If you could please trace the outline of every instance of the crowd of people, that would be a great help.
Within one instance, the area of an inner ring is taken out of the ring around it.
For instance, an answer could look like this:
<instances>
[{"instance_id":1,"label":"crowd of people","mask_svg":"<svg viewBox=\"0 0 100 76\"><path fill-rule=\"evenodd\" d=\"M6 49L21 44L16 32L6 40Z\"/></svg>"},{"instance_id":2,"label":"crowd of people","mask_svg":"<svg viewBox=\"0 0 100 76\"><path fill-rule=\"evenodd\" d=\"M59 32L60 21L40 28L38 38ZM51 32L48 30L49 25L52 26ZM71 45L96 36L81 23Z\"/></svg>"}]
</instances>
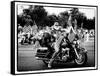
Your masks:
<instances>
[{"instance_id":1,"label":"crowd of people","mask_svg":"<svg viewBox=\"0 0 100 76\"><path fill-rule=\"evenodd\" d=\"M18 25L18 43L22 42L21 41L26 39L26 36L24 35L27 35L28 40L31 36L32 38L30 39L41 38L44 32L47 32L51 34L55 34L54 35L57 39L57 36L60 36L60 34L66 35L69 34L69 36L68 36L70 41L74 40L73 39L73 35L75 34L82 35L80 37L82 38L83 33L81 29L80 33L77 29L77 22L75 19L74 23L74 27L73 25L72 27L71 16L70 14L68 21L68 23L66 24L68 24L66 28L64 28L61 26L60 26L59 22L55 21L54 23L55 24L50 27L49 26L43 27L40 31L36 25L32 26L28 25L29 26L20 27L22 26Z\"/></svg>"}]
</instances>

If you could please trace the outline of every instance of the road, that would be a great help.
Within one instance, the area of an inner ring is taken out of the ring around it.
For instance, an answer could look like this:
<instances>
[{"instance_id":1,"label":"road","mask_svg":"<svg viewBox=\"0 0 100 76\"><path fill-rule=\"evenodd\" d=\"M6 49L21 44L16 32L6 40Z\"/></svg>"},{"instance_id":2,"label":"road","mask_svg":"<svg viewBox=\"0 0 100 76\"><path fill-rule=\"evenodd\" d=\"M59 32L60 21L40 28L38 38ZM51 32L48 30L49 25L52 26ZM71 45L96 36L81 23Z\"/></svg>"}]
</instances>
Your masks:
<instances>
[{"instance_id":1,"label":"road","mask_svg":"<svg viewBox=\"0 0 100 76\"><path fill-rule=\"evenodd\" d=\"M49 68L44 64L42 60L36 60L35 56L36 52L35 48L34 50L34 45L29 45L25 44L27 45L19 45L18 48L18 68L17 66L19 72L20 71L28 71L41 70L45 70ZM88 53L87 52L88 58L87 64L83 67L92 67L96 64L93 63L95 62L94 59L94 39L91 40L87 42L82 42L82 44L81 45L87 49ZM53 69L64 68L73 68L78 67L80 66L76 66L75 67L74 62L69 62L71 63L68 63L64 64L66 63L61 64L61 63L56 64L56 63L52 66L54 66Z\"/></svg>"}]
</instances>

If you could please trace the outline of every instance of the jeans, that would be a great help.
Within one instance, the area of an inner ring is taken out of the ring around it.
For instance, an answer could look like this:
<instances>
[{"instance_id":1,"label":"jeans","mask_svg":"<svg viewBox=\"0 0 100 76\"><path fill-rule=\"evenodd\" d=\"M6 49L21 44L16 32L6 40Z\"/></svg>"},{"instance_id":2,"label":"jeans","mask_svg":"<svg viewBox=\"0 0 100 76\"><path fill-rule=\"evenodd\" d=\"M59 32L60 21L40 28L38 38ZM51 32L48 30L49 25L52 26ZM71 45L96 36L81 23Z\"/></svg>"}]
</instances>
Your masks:
<instances>
[{"instance_id":1,"label":"jeans","mask_svg":"<svg viewBox=\"0 0 100 76\"><path fill-rule=\"evenodd\" d=\"M64 37L65 36L61 36L57 39L56 40L55 44L54 42L54 46L55 52L53 54L51 59L50 60L49 65L51 66L55 58L58 54L60 50L59 51L60 44L62 40Z\"/></svg>"}]
</instances>

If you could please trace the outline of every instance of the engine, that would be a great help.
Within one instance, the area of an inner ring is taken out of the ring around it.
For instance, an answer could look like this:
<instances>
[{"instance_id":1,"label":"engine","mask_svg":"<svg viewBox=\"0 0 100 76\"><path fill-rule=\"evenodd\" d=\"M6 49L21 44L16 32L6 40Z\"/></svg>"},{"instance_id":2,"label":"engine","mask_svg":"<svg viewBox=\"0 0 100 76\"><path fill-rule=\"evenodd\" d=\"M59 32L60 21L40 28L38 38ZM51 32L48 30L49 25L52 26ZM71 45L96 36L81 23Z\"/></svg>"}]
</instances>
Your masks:
<instances>
[{"instance_id":1,"label":"engine","mask_svg":"<svg viewBox=\"0 0 100 76\"><path fill-rule=\"evenodd\" d=\"M65 38L61 44L61 52L62 56L61 56L63 61L67 61L68 60L69 54L70 49L66 40Z\"/></svg>"}]
</instances>

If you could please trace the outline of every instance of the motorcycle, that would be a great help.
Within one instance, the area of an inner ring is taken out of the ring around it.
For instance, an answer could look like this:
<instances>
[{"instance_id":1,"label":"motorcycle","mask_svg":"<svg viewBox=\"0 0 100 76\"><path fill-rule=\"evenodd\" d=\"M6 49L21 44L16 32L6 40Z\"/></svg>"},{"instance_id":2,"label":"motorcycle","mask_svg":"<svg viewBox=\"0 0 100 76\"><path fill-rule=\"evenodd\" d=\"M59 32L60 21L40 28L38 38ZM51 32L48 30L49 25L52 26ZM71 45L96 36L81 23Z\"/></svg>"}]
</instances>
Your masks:
<instances>
[{"instance_id":1,"label":"motorcycle","mask_svg":"<svg viewBox=\"0 0 100 76\"><path fill-rule=\"evenodd\" d=\"M34 36L30 35L29 39L27 34L24 35L23 36L23 37L21 41L21 44L24 45L25 43L32 44L33 41L32 38Z\"/></svg>"},{"instance_id":2,"label":"motorcycle","mask_svg":"<svg viewBox=\"0 0 100 76\"><path fill-rule=\"evenodd\" d=\"M82 66L86 64L87 60L87 50L86 49L79 46L79 42L76 37L73 42L70 42L67 37L64 37L61 42L60 45L59 51L60 50L55 59L53 60L56 62L66 63L69 62L74 61L76 65ZM54 37L50 35L50 37L48 34L47 39L44 40L45 37L43 38L39 41L41 46L41 47L37 49L37 52L35 56L37 60L42 60L47 66L52 56L55 51L53 47L54 41L55 43L55 38ZM43 39L43 44L42 42Z\"/></svg>"}]
</instances>

